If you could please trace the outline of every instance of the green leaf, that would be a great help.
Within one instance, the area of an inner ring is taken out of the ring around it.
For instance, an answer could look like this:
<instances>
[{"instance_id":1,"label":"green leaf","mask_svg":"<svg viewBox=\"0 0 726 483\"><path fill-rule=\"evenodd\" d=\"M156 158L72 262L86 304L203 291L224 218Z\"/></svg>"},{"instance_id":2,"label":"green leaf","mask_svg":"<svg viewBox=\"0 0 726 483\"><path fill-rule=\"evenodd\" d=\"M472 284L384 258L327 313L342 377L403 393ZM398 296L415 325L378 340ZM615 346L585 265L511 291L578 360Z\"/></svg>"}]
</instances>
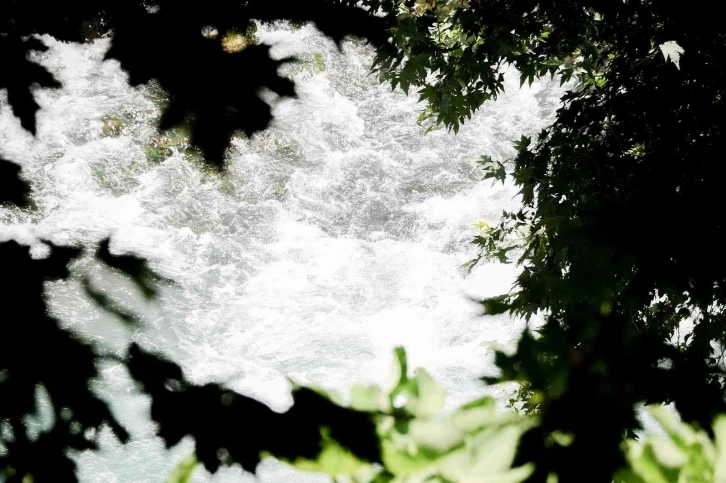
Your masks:
<instances>
[{"instance_id":1,"label":"green leaf","mask_svg":"<svg viewBox=\"0 0 726 483\"><path fill-rule=\"evenodd\" d=\"M484 172L484 179L494 179L500 181L504 184L506 177L506 170L504 164L499 161L495 161L489 156L482 156L477 163L481 166L481 168Z\"/></svg>"},{"instance_id":2,"label":"green leaf","mask_svg":"<svg viewBox=\"0 0 726 483\"><path fill-rule=\"evenodd\" d=\"M390 402L386 394L377 386L354 386L351 391L351 401L350 406L355 409L362 411L368 411L373 412L390 410Z\"/></svg>"},{"instance_id":3,"label":"green leaf","mask_svg":"<svg viewBox=\"0 0 726 483\"><path fill-rule=\"evenodd\" d=\"M416 451L415 444L410 444L408 448L402 446L400 442L397 444L391 436L381 441L382 460L387 471L396 476L406 475L410 475L422 470L431 465L432 461L431 456L424 451Z\"/></svg>"},{"instance_id":4,"label":"green leaf","mask_svg":"<svg viewBox=\"0 0 726 483\"><path fill-rule=\"evenodd\" d=\"M474 442L475 450L473 457L475 462L468 472L470 476L489 477L508 472L514 459L519 437L521 434L521 428L511 425L492 432L484 431L478 435Z\"/></svg>"},{"instance_id":5,"label":"green leaf","mask_svg":"<svg viewBox=\"0 0 726 483\"><path fill-rule=\"evenodd\" d=\"M443 409L446 395L446 390L442 387L423 369L417 369L414 376L411 380L411 385L410 392L413 393L404 407L412 414L418 417L431 417L436 415Z\"/></svg>"},{"instance_id":6,"label":"green leaf","mask_svg":"<svg viewBox=\"0 0 726 483\"><path fill-rule=\"evenodd\" d=\"M572 444L574 440L574 436L572 434L566 433L559 431L553 431L551 434L552 439L559 445L564 447L568 447Z\"/></svg>"},{"instance_id":7,"label":"green leaf","mask_svg":"<svg viewBox=\"0 0 726 483\"><path fill-rule=\"evenodd\" d=\"M504 295L500 296L492 297L479 301L483 309L483 313L486 315L498 315L506 312L511 310L511 305L507 300L507 296Z\"/></svg>"},{"instance_id":8,"label":"green leaf","mask_svg":"<svg viewBox=\"0 0 726 483\"><path fill-rule=\"evenodd\" d=\"M527 150L531 143L531 138L526 136L522 135L520 139L520 140L514 142L514 146L517 151L519 152L523 152Z\"/></svg>"},{"instance_id":9,"label":"green leaf","mask_svg":"<svg viewBox=\"0 0 726 483\"><path fill-rule=\"evenodd\" d=\"M370 464L359 459L329 436L329 431L324 429L321 431L322 437L322 449L315 459L298 458L289 464L303 471L318 472L322 472L335 477L344 476L360 475L363 473L370 473L372 477L373 470Z\"/></svg>"},{"instance_id":10,"label":"green leaf","mask_svg":"<svg viewBox=\"0 0 726 483\"><path fill-rule=\"evenodd\" d=\"M667 468L678 468L683 466L688 460L686 455L671 439L655 437L650 440L650 445L658 462Z\"/></svg>"},{"instance_id":11,"label":"green leaf","mask_svg":"<svg viewBox=\"0 0 726 483\"><path fill-rule=\"evenodd\" d=\"M167 483L189 483L191 479L192 475L198 464L196 454L192 453L181 461L168 476L165 481Z\"/></svg>"},{"instance_id":12,"label":"green leaf","mask_svg":"<svg viewBox=\"0 0 726 483\"><path fill-rule=\"evenodd\" d=\"M720 415L716 417L713 427L717 453L716 460L714 464L714 471L715 481L719 482L726 481L726 415Z\"/></svg>"},{"instance_id":13,"label":"green leaf","mask_svg":"<svg viewBox=\"0 0 726 483\"><path fill-rule=\"evenodd\" d=\"M389 400L393 406L395 397L404 390L408 381L407 370L407 359L405 351L401 346L394 349L394 359L390 373L388 387L390 388L389 393Z\"/></svg>"}]
</instances>

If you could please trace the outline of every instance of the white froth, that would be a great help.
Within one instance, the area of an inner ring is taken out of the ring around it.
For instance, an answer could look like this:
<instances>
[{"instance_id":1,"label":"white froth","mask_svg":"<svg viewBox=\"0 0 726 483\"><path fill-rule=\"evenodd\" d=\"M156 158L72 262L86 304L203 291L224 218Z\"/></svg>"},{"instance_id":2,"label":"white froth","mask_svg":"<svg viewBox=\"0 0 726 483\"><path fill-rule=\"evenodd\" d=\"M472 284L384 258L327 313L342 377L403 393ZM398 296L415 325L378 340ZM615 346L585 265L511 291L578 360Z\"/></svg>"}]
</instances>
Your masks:
<instances>
[{"instance_id":1,"label":"white froth","mask_svg":"<svg viewBox=\"0 0 726 483\"><path fill-rule=\"evenodd\" d=\"M515 275L513 266L484 264L468 275L460 266L474 256L472 223L481 218L493 223L503 210L518 206L513 186L481 181L474 162L483 153L502 160L513 155L510 141L545 127L552 118L561 90L546 81L520 90L516 78L506 78L507 93L485 107L456 135L439 130L427 135L415 122L419 107L415 99L378 84L368 71L373 52L358 42L345 42L343 54L309 26L296 31L261 31L262 41L273 43L276 56L298 55L308 62L293 67L300 97L277 103L272 129L250 141L236 139L226 175L220 178L203 173L177 153L158 165L145 159L143 148L153 134L151 119L159 113L144 89L130 89L117 63L101 61L108 41L79 46L45 39L51 49L39 57L64 84L64 89L40 92L41 110L37 140L23 132L4 101L0 113L0 155L20 162L34 186L40 213L34 217L0 210L1 237L44 237L59 243L94 242L113 234L113 250L131 250L148 258L155 269L176 281L156 304L141 304L133 287L87 262L86 267L99 283L116 290L125 303L145 312L145 329L131 333L83 299L78 280L50 286L51 307L64 322L108 350L121 351L132 338L177 360L192 381L219 381L284 411L291 404L289 378L346 392L355 383L384 383L394 346L405 345L413 367L424 366L450 389L449 407L500 389L483 387L477 378L496 369L482 341L508 342L522 331L523 323L502 316L483 319L470 298L508 292ZM135 439L124 447L105 434L103 451L79 455L80 477L85 482L158 482L192 447L190 440L167 452L148 418L148 399L135 393L127 376L118 367L107 367L98 386ZM275 462L262 463L261 481L327 481L319 477L295 475ZM119 138L100 137L103 115L123 117L129 121ZM253 481L236 467L212 477L200 469L192 481ZM322 72L312 61L315 53L324 61Z\"/></svg>"}]
</instances>

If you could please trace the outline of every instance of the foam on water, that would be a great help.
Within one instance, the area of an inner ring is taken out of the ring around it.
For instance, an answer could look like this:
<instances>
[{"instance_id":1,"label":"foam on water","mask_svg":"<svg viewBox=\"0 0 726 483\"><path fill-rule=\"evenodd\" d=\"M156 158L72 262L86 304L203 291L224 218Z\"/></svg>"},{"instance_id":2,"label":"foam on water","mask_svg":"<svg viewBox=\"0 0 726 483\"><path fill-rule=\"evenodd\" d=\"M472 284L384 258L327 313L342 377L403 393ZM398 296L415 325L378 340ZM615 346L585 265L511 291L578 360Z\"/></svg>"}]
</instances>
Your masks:
<instances>
[{"instance_id":1,"label":"foam on water","mask_svg":"<svg viewBox=\"0 0 726 483\"><path fill-rule=\"evenodd\" d=\"M477 379L496 370L482 340L506 342L520 334L523 324L505 317L482 318L468 296L494 295L509 290L515 274L512 266L484 264L469 275L459 267L476 253L468 242L474 234L472 223L481 218L494 223L502 210L516 206L514 187L482 182L473 162L484 153L503 160L512 155L511 140L545 127L551 120L561 92L553 83L538 83L520 90L516 77L506 78L507 93L488 105L455 135L437 130L428 135L414 122L419 108L415 99L380 85L367 74L373 52L359 42L344 42L343 54L309 26L298 30L261 30L262 41L274 44L274 56L298 55L306 62L286 68L298 83L299 99L276 102L274 126L252 140L235 139L226 175L210 175L176 153L159 164L146 160L144 148L154 134L152 125L159 112L148 89L130 89L117 63L101 61L108 41L78 47L45 39L51 50L39 57L65 85L61 90L39 92L41 110L37 139L23 132L4 101L0 114L0 155L21 163L36 192L38 215L0 210L1 236L31 241L42 236L59 244L95 242L112 233L114 250L129 250L148 258L153 268L177 283L165 289L159 304L144 305L128 282L86 260L76 267L144 314L145 328L133 333L93 307L82 295L78 279L48 286L52 309L66 324L110 351L122 351L132 339L166 354L181 364L191 381L218 381L283 411L291 402L288 379L346 391L354 384L385 382L393 347L404 344L413 367L424 366L449 388L449 407L502 388L484 388ZM109 365L97 385L135 439L124 447L104 432L102 452L79 454L80 475L83 482L158 482L192 447L190 440L167 452L148 418L148 399L138 395L122 369ZM319 475L299 475L270 460L260 467L261 481L327 481ZM199 469L192 481L254 481L253 477L234 467L212 476ZM120 137L101 137L102 116L110 114L128 120Z\"/></svg>"}]
</instances>

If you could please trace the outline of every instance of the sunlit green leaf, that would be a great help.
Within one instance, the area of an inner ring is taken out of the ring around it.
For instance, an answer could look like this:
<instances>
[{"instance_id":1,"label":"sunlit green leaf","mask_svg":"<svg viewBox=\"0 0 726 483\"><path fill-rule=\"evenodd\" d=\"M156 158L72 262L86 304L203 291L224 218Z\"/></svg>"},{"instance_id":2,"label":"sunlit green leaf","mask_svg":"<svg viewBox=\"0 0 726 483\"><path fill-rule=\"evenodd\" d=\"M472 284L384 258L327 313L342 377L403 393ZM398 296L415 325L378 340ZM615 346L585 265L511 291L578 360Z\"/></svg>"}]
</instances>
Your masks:
<instances>
[{"instance_id":1,"label":"sunlit green leaf","mask_svg":"<svg viewBox=\"0 0 726 483\"><path fill-rule=\"evenodd\" d=\"M192 454L183 459L174 469L169 475L166 480L166 483L189 483L191 479L192 475L198 464L198 460L193 452Z\"/></svg>"},{"instance_id":2,"label":"sunlit green leaf","mask_svg":"<svg viewBox=\"0 0 726 483\"><path fill-rule=\"evenodd\" d=\"M414 376L411 380L411 390L412 394L405 406L408 411L418 417L432 417L441 411L444 406L446 394L446 390L442 387L423 369L417 369Z\"/></svg>"},{"instance_id":3,"label":"sunlit green leaf","mask_svg":"<svg viewBox=\"0 0 726 483\"><path fill-rule=\"evenodd\" d=\"M334 440L324 431L323 434L322 449L317 458L314 460L299 458L290 463L291 465L301 470L313 472L323 472L335 477L346 475L360 475L366 473L372 474L373 472L369 463L360 460Z\"/></svg>"}]
</instances>

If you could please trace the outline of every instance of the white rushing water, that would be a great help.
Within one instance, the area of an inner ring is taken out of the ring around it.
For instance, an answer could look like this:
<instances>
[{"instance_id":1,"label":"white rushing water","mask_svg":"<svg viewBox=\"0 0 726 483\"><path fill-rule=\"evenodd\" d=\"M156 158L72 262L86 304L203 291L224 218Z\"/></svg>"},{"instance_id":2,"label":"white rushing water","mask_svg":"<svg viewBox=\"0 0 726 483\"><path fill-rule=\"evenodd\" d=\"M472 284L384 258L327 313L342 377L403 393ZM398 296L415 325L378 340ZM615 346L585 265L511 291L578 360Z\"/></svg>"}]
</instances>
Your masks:
<instances>
[{"instance_id":1,"label":"white rushing water","mask_svg":"<svg viewBox=\"0 0 726 483\"><path fill-rule=\"evenodd\" d=\"M508 342L520 333L524 325L505 316L481 318L477 305L468 299L508 291L515 275L512 266L484 264L469 274L460 267L476 253L468 242L475 233L472 223L481 218L494 223L503 210L516 206L513 187L482 181L474 162L483 153L503 160L513 155L512 140L537 131L550 123L562 91L553 83L538 83L520 90L516 76L507 79L507 93L485 107L456 135L438 129L427 136L415 122L420 104L367 76L373 51L359 42L345 42L342 54L311 27L295 30L263 30L260 35L277 56L298 55L307 62L288 68L298 84L299 99L276 102L274 126L252 140L235 139L226 175L205 173L177 152L161 162L148 161L143 150L154 134L152 126L159 113L148 88L131 89L117 63L101 61L109 41L80 46L45 39L51 50L38 58L64 83L63 89L39 91L40 112L37 139L22 131L2 96L0 114L0 155L20 163L33 186L39 212L36 216L0 209L0 238L12 237L29 242L42 237L60 244L92 243L112 234L112 251L131 251L149 259L154 269L177 283L165 289L158 304L144 305L129 283L86 260L76 268L144 314L144 328L133 332L92 306L83 296L78 278L48 286L52 309L66 324L107 350L121 352L133 339L179 362L191 381L217 381L284 411L291 402L288 378L346 392L353 384L385 382L394 346L405 345L412 367L425 367L449 389L449 408L488 393L503 398L502 388L485 388L477 379L496 370L482 341ZM148 398L138 395L122 369L108 365L97 386L134 437L125 447L104 433L102 452L77 455L82 482L159 482L193 446L189 440L166 452L148 416ZM328 481L319 475L298 475L277 463L265 461L258 472L261 482ZM255 481L236 466L212 476L198 468L193 482ZM124 118L121 136L102 136L103 118Z\"/></svg>"}]
</instances>

